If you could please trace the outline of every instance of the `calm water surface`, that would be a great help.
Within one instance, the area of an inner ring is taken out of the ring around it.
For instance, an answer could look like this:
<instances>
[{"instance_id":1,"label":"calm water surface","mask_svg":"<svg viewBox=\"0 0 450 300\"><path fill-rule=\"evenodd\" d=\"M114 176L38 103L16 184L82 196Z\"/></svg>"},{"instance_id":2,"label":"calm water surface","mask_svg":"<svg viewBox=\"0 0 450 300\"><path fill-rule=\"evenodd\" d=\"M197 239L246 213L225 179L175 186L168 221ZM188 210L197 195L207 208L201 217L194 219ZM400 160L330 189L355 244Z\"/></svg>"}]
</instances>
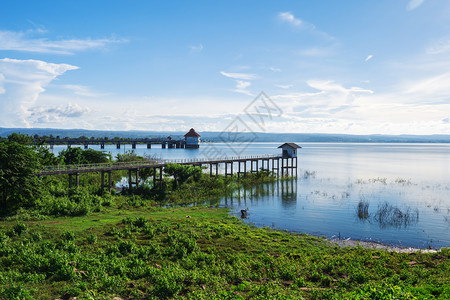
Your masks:
<instances>
[{"instance_id":1,"label":"calm water surface","mask_svg":"<svg viewBox=\"0 0 450 300\"><path fill-rule=\"evenodd\" d=\"M245 220L258 226L266 226L322 236L347 238L376 241L403 246L436 248L450 246L450 144L365 144L343 143L297 143L302 146L300 150L298 176L296 180L280 182L259 187L249 191L238 191L221 200L221 205L231 207L231 213L239 217L241 209L248 208L249 215ZM211 156L217 150L223 155L233 156L242 155L277 154L281 152L277 147L282 143L255 143L247 147L232 146L222 143L202 144L200 149L191 150L183 149L165 149L155 146L151 149L146 149L146 145L137 145L136 154L168 159L193 158ZM105 150L115 155L132 149L130 144L118 151L113 145L107 146ZM65 146L55 146L55 152L60 151ZM99 151L99 145L90 147Z\"/></svg>"}]
</instances>

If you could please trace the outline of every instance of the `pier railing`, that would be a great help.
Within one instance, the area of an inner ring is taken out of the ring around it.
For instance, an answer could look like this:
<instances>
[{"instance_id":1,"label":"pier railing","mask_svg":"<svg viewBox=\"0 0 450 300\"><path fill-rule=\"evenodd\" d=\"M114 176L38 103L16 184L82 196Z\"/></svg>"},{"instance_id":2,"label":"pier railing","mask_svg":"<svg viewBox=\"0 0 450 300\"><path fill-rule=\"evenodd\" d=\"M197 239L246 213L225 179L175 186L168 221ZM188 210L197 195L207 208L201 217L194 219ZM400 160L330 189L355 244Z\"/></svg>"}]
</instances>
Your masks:
<instances>
[{"instance_id":1,"label":"pier railing","mask_svg":"<svg viewBox=\"0 0 450 300\"><path fill-rule=\"evenodd\" d=\"M245 160L278 158L282 157L278 155L265 154L267 155L242 156L207 158L177 159L153 159L140 161L124 162L114 162L91 164L63 165L45 166L36 174L40 175L65 174L80 172L97 172L111 170L121 170L137 168L143 168L162 167L169 163L186 164L204 164L213 163L236 162Z\"/></svg>"}]
</instances>

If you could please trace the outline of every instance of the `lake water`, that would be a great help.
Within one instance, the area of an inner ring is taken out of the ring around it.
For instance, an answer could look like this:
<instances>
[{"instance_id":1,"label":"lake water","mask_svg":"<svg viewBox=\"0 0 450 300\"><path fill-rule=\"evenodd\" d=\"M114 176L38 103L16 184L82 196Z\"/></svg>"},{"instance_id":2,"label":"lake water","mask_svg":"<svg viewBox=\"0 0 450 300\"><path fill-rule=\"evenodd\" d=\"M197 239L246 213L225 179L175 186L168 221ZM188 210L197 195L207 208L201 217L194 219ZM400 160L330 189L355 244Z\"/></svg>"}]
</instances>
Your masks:
<instances>
[{"instance_id":1,"label":"lake water","mask_svg":"<svg viewBox=\"0 0 450 300\"><path fill-rule=\"evenodd\" d=\"M297 143L303 147L299 153L297 180L285 181L256 188L251 191L238 191L221 200L221 205L230 207L233 215L240 216L240 210L248 207L248 216L245 221L260 226L265 226L332 238L337 237L380 242L394 245L427 248L450 247L450 144L374 144L334 143ZM247 147L222 143L205 144L199 149L192 150L182 149L161 149L159 145L147 150L145 145L137 145L136 154L168 159L181 159L220 155L234 156L243 155L278 154L282 152L277 147L282 143L254 143ZM113 145L107 145L105 150L114 155L131 150L131 144L117 151ZM60 151L65 146L55 146L55 152ZM99 151L99 145L90 147Z\"/></svg>"}]
</instances>

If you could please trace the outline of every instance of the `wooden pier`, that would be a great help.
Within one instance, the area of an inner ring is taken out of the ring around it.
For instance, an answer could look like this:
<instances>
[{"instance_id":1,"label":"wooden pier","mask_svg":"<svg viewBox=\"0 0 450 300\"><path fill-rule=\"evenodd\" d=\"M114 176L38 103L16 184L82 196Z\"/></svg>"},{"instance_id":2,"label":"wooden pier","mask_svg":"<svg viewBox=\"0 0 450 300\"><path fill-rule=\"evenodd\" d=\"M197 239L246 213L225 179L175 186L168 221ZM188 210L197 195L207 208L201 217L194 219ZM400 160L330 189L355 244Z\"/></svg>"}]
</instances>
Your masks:
<instances>
[{"instance_id":1,"label":"wooden pier","mask_svg":"<svg viewBox=\"0 0 450 300\"><path fill-rule=\"evenodd\" d=\"M102 189L107 188L111 191L112 187L111 172L121 170L128 170L128 182L130 190L133 186L137 186L139 181L139 171L142 169L153 169L153 184L161 187L163 182L163 169L170 163L174 163L182 165L202 166L208 166L210 176L217 176L220 168L224 169L224 177L236 175L239 177L249 172L253 173L261 170L274 172L278 176L294 176L297 172L297 157L286 157L278 155L260 155L256 156L228 157L216 159L189 159L167 160L158 160L127 162L116 162L96 164L47 166L35 174L39 176L60 175L69 175L69 187L79 184L79 175L83 173L90 173L97 172L101 173L101 181Z\"/></svg>"},{"instance_id":2,"label":"wooden pier","mask_svg":"<svg viewBox=\"0 0 450 300\"><path fill-rule=\"evenodd\" d=\"M161 145L161 148L166 149L182 149L186 148L186 141L183 139L159 138L154 138L150 139L144 138L146 139L96 139L92 140L78 139L50 139L45 141L44 144L49 145L50 149L53 149L55 145L66 145L70 148L74 145L79 145L85 148L83 149L88 149L90 145L100 145L100 149L105 149L105 145L115 145L116 149L120 149L122 145L131 145L131 149L136 149L138 144L145 144L147 147L147 149L151 149L153 145Z\"/></svg>"}]
</instances>

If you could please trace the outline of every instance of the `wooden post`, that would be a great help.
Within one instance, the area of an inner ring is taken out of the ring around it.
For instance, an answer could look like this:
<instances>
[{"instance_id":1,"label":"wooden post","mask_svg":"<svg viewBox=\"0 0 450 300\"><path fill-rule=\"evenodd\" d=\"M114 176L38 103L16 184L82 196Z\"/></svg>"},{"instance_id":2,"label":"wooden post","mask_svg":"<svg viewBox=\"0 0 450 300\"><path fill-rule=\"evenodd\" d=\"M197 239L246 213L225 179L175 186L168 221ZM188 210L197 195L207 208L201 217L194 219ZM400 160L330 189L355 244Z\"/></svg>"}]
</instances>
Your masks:
<instances>
[{"instance_id":1,"label":"wooden post","mask_svg":"<svg viewBox=\"0 0 450 300\"><path fill-rule=\"evenodd\" d=\"M151 143L148 143L147 145L147 149L151 149Z\"/></svg>"},{"instance_id":2,"label":"wooden post","mask_svg":"<svg viewBox=\"0 0 450 300\"><path fill-rule=\"evenodd\" d=\"M163 167L160 167L159 170L159 174L160 180L159 178L160 183L159 183L160 185L160 189L162 189L163 181L162 182L163 176Z\"/></svg>"},{"instance_id":3,"label":"wooden post","mask_svg":"<svg viewBox=\"0 0 450 300\"><path fill-rule=\"evenodd\" d=\"M294 176L294 158L291 158L291 176Z\"/></svg>"},{"instance_id":4,"label":"wooden post","mask_svg":"<svg viewBox=\"0 0 450 300\"><path fill-rule=\"evenodd\" d=\"M132 177L131 170L132 169L128 170L128 176L129 190L133 189L132 188Z\"/></svg>"},{"instance_id":5,"label":"wooden post","mask_svg":"<svg viewBox=\"0 0 450 300\"><path fill-rule=\"evenodd\" d=\"M225 176L226 178L228 174L227 171L227 167L228 163L226 161L225 163Z\"/></svg>"},{"instance_id":6,"label":"wooden post","mask_svg":"<svg viewBox=\"0 0 450 300\"><path fill-rule=\"evenodd\" d=\"M108 189L111 194L112 186L112 171L108 171Z\"/></svg>"},{"instance_id":7,"label":"wooden post","mask_svg":"<svg viewBox=\"0 0 450 300\"><path fill-rule=\"evenodd\" d=\"M210 163L210 177L212 177L212 163Z\"/></svg>"},{"instance_id":8,"label":"wooden post","mask_svg":"<svg viewBox=\"0 0 450 300\"><path fill-rule=\"evenodd\" d=\"M280 169L280 160L278 157L276 161L277 161L277 169L276 167L277 171L277 177L279 177Z\"/></svg>"},{"instance_id":9,"label":"wooden post","mask_svg":"<svg viewBox=\"0 0 450 300\"><path fill-rule=\"evenodd\" d=\"M72 174L69 174L69 188L72 188Z\"/></svg>"},{"instance_id":10,"label":"wooden post","mask_svg":"<svg viewBox=\"0 0 450 300\"><path fill-rule=\"evenodd\" d=\"M136 179L135 183L136 187L137 188L139 184L139 169L140 168L136 169Z\"/></svg>"},{"instance_id":11,"label":"wooden post","mask_svg":"<svg viewBox=\"0 0 450 300\"><path fill-rule=\"evenodd\" d=\"M238 179L240 178L241 168L241 162L242 161L238 160L238 171L237 175Z\"/></svg>"},{"instance_id":12,"label":"wooden post","mask_svg":"<svg viewBox=\"0 0 450 300\"><path fill-rule=\"evenodd\" d=\"M298 172L297 174L298 170L298 157L295 157L295 162L296 176L297 178Z\"/></svg>"},{"instance_id":13,"label":"wooden post","mask_svg":"<svg viewBox=\"0 0 450 300\"><path fill-rule=\"evenodd\" d=\"M104 171L101 171L101 189L103 193L104 187Z\"/></svg>"},{"instance_id":14,"label":"wooden post","mask_svg":"<svg viewBox=\"0 0 450 300\"><path fill-rule=\"evenodd\" d=\"M218 175L218 163L214 164L216 165L216 178Z\"/></svg>"}]
</instances>

